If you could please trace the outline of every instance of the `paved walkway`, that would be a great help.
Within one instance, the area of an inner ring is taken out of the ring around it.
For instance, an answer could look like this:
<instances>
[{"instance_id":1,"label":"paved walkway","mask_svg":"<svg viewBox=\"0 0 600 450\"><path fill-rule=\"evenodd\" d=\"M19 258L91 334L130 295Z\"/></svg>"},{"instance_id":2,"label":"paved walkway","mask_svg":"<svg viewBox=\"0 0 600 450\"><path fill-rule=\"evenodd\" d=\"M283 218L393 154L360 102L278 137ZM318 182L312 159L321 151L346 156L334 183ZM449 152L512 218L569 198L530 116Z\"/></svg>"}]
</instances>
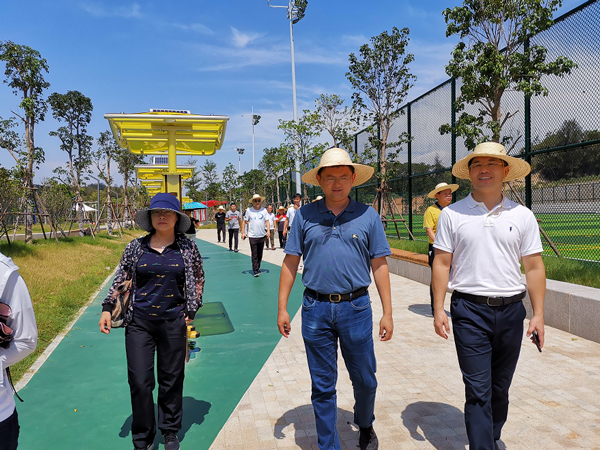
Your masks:
<instances>
[{"instance_id":1,"label":"paved walkway","mask_svg":"<svg viewBox=\"0 0 600 450\"><path fill-rule=\"evenodd\" d=\"M395 333L392 340L384 343L376 341L375 348L378 364L378 391L375 428L379 436L381 450L416 449L464 449L467 445L462 411L464 391L452 337L447 342L435 335L429 310L428 287L392 274ZM511 387L511 405L500 448L513 449L600 449L600 345L559 330L547 328L546 346L542 354L538 353L534 345L524 338L520 361ZM301 335L300 313L292 320L292 333L290 339L281 339L209 449L220 450L317 449L314 421L310 399L310 381ZM357 449L358 430L352 422L353 397L348 375L342 363L338 383L338 428L344 449ZM374 337L378 331L377 323L381 315L381 306L376 290L373 285L369 292L372 296L375 322ZM265 251L264 261L281 266L283 251ZM197 237L216 244L216 230L200 230ZM260 277L261 282L270 278L273 284L278 283L278 274L271 272ZM250 255L248 241L240 241L240 252Z\"/></svg>"}]
</instances>

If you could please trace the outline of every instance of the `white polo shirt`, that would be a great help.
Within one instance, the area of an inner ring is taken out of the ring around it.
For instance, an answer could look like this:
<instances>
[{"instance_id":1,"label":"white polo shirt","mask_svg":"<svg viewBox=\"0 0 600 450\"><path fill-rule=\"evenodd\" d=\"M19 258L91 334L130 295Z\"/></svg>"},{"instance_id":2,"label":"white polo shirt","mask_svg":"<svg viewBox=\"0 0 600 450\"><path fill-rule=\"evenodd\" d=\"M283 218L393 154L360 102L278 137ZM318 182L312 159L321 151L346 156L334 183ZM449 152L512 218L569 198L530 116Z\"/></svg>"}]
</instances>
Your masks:
<instances>
[{"instance_id":1,"label":"white polo shirt","mask_svg":"<svg viewBox=\"0 0 600 450\"><path fill-rule=\"evenodd\" d=\"M473 295L508 297L523 292L526 288L521 279L520 262L522 257L543 251L538 225L534 215L529 209L506 198L502 208L502 202L490 211L484 204L476 201L470 196L444 208L439 218L434 247L453 254L449 288Z\"/></svg>"},{"instance_id":2,"label":"white polo shirt","mask_svg":"<svg viewBox=\"0 0 600 450\"><path fill-rule=\"evenodd\" d=\"M288 226L291 227L297 210L294 206L295 205L293 205L288 208L286 216L287 216L288 222Z\"/></svg>"}]
</instances>

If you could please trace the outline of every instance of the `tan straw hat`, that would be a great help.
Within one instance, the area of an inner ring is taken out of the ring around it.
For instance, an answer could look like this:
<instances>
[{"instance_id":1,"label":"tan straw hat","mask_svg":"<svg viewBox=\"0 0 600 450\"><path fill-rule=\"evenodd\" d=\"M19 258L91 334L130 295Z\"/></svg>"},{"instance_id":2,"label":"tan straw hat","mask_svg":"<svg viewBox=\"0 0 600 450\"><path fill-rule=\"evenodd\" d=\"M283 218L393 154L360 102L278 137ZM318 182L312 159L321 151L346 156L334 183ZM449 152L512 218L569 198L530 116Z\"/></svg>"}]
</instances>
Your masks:
<instances>
[{"instance_id":1,"label":"tan straw hat","mask_svg":"<svg viewBox=\"0 0 600 450\"><path fill-rule=\"evenodd\" d=\"M284 205L280 205L278 208L278 211L285 210L286 210L286 207Z\"/></svg>"},{"instance_id":2,"label":"tan straw hat","mask_svg":"<svg viewBox=\"0 0 600 450\"><path fill-rule=\"evenodd\" d=\"M459 187L459 185L457 184L448 184L444 182L437 184L433 190L428 193L428 198L435 198L435 195L440 192L444 190L450 189L452 193L456 191Z\"/></svg>"},{"instance_id":3,"label":"tan straw hat","mask_svg":"<svg viewBox=\"0 0 600 450\"><path fill-rule=\"evenodd\" d=\"M263 197L258 194L254 194L252 198L250 199L250 203L251 203L256 199L260 199L261 201L261 202L265 200L265 197Z\"/></svg>"},{"instance_id":4,"label":"tan straw hat","mask_svg":"<svg viewBox=\"0 0 600 450\"><path fill-rule=\"evenodd\" d=\"M216 209L220 210L224 210L225 208L221 205Z\"/></svg>"},{"instance_id":5,"label":"tan straw hat","mask_svg":"<svg viewBox=\"0 0 600 450\"><path fill-rule=\"evenodd\" d=\"M471 159L478 157L491 157L500 159L506 162L510 169L504 181L511 181L523 178L528 175L531 169L530 165L525 161L519 158L508 156L504 146L498 143L492 142L487 142L477 145L475 148L468 156L456 162L452 169L453 176L463 179L469 179L469 169L468 164Z\"/></svg>"},{"instance_id":6,"label":"tan straw hat","mask_svg":"<svg viewBox=\"0 0 600 450\"><path fill-rule=\"evenodd\" d=\"M303 182L313 185L319 185L316 175L321 168L336 166L353 166L356 176L355 180L352 186L357 186L363 184L371 178L374 172L373 168L366 165L353 163L347 151L339 148L331 148L323 154L317 167L305 173L302 177Z\"/></svg>"}]
</instances>

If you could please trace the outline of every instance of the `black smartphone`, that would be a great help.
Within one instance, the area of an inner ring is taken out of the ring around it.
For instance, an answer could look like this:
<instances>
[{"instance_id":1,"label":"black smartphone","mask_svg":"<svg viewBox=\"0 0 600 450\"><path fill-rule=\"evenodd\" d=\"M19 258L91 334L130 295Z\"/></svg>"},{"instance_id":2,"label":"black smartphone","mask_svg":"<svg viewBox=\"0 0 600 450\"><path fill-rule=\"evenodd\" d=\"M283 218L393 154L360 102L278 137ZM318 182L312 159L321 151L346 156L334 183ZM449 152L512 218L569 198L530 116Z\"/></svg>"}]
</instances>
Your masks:
<instances>
[{"instance_id":1,"label":"black smartphone","mask_svg":"<svg viewBox=\"0 0 600 450\"><path fill-rule=\"evenodd\" d=\"M537 331L533 331L532 335L533 339L533 341L535 344L539 352L542 352L542 350L540 346L540 342L539 337Z\"/></svg>"}]
</instances>

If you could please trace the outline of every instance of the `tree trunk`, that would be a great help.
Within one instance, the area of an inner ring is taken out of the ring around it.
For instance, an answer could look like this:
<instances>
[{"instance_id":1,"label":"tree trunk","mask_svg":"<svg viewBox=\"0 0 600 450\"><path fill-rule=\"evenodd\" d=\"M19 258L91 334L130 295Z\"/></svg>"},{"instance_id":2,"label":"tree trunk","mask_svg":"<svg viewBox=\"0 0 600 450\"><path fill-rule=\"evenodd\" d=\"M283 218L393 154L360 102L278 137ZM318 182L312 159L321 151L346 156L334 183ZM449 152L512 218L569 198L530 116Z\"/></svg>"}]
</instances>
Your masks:
<instances>
[{"instance_id":1,"label":"tree trunk","mask_svg":"<svg viewBox=\"0 0 600 450\"><path fill-rule=\"evenodd\" d=\"M25 188L25 211L26 215L24 219L25 231L25 243L32 243L32 219L33 207L31 197L33 194L33 171L35 150L34 137L34 120L26 116L25 125L25 132L28 155L28 159L25 174L25 178L24 182Z\"/></svg>"},{"instance_id":2,"label":"tree trunk","mask_svg":"<svg viewBox=\"0 0 600 450\"><path fill-rule=\"evenodd\" d=\"M76 183L77 195L76 193L77 211L79 230L79 236L82 237L85 235L84 228L84 206L82 197L80 193L80 189L78 183Z\"/></svg>"},{"instance_id":3,"label":"tree trunk","mask_svg":"<svg viewBox=\"0 0 600 450\"><path fill-rule=\"evenodd\" d=\"M276 176L276 182L277 198L277 202L280 206L281 202L280 195L279 178L280 177Z\"/></svg>"}]
</instances>

